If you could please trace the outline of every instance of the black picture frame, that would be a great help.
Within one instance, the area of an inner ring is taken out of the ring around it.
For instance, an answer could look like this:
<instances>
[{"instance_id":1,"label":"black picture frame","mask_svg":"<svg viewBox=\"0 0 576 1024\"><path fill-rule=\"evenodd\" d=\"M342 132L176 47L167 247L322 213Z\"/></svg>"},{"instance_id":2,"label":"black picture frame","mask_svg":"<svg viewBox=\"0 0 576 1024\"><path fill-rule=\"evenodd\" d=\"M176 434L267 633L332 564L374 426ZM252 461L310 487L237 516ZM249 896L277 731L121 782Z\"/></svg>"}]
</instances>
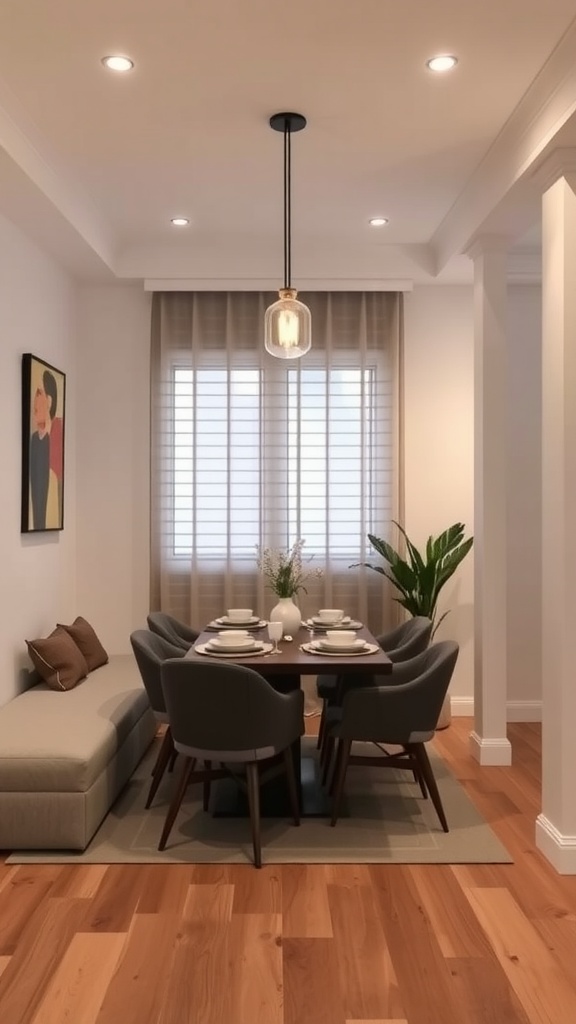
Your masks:
<instances>
[{"instance_id":1,"label":"black picture frame","mask_svg":"<svg viewBox=\"0 0 576 1024\"><path fill-rule=\"evenodd\" d=\"M64 517L66 382L65 373L29 352L22 355L22 478L21 533L60 531L64 526Z\"/></svg>"}]
</instances>

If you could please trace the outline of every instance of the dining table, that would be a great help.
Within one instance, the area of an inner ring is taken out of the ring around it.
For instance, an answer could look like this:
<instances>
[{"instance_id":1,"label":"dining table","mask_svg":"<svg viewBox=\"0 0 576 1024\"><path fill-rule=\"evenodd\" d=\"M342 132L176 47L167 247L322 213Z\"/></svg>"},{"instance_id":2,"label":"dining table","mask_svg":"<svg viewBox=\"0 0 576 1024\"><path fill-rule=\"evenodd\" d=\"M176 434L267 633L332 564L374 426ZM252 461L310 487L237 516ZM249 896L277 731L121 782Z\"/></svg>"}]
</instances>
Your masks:
<instances>
[{"instance_id":1,"label":"dining table","mask_svg":"<svg viewBox=\"0 0 576 1024\"><path fill-rule=\"evenodd\" d=\"M278 641L279 652L226 653L224 660L256 670L278 691L285 693L301 687L302 677L328 674L354 678L358 685L376 675L385 675L392 672L392 663L368 628L360 622L355 630L357 638L368 643L370 653L341 652L328 654L309 644L325 636L330 627L314 623L309 625L304 622L294 635ZM306 751L298 739L292 748L300 798L302 816L327 816L329 812L329 797L321 785L318 758ZM223 780L218 786L213 804L213 813L217 816L245 816L249 812L245 795L231 780ZM266 817L280 817L289 812L284 778L275 778L261 787L261 814ZM219 632L219 624L214 622L206 626L186 655L187 658L200 659L218 656L204 653L206 644ZM259 619L260 624L250 629L250 635L270 648L266 622Z\"/></svg>"}]
</instances>

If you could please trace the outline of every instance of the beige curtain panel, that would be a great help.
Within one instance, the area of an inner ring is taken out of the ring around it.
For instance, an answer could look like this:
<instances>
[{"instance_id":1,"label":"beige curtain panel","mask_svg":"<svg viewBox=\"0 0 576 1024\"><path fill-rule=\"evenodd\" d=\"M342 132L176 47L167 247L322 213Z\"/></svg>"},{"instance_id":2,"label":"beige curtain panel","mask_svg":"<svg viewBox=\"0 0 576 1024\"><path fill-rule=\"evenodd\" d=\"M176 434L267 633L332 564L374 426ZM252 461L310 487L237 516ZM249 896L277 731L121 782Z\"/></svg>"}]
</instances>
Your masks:
<instances>
[{"instance_id":1,"label":"beige curtain panel","mask_svg":"<svg viewBox=\"0 0 576 1024\"><path fill-rule=\"evenodd\" d=\"M256 567L256 545L286 550L298 537L305 540L304 555L324 571L298 599L304 616L326 606L344 608L378 632L396 620L389 587L381 575L349 565L371 559L367 533L390 536L390 519L397 518L401 496L399 390L402 331L402 295L383 292L301 293L312 314L313 348L302 360L284 361L270 356L263 347L264 310L276 297L270 293L155 293L152 314L151 607L168 612L198 628L230 607L250 607L266 618L276 601Z\"/></svg>"}]
</instances>

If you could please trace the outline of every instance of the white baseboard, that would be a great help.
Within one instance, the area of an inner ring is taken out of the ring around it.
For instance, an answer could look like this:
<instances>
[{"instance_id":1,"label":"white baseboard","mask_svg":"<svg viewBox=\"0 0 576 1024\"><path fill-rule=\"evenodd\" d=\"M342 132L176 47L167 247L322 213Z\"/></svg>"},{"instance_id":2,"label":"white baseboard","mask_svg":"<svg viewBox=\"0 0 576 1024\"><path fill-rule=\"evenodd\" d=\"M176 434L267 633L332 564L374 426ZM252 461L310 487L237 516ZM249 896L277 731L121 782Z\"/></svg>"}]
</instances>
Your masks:
<instances>
[{"instance_id":1,"label":"white baseboard","mask_svg":"<svg viewBox=\"0 0 576 1024\"><path fill-rule=\"evenodd\" d=\"M512 722L540 722L542 719L542 700L519 701L507 701L507 721Z\"/></svg>"},{"instance_id":2,"label":"white baseboard","mask_svg":"<svg viewBox=\"0 0 576 1024\"><path fill-rule=\"evenodd\" d=\"M542 718L542 700L520 701L507 701L506 710L507 722L540 722ZM474 717L474 698L463 696L451 696L451 712L456 717Z\"/></svg>"},{"instance_id":3,"label":"white baseboard","mask_svg":"<svg viewBox=\"0 0 576 1024\"><path fill-rule=\"evenodd\" d=\"M510 742L506 737L496 738L483 738L473 731L469 736L470 750L473 757L483 766L509 766L512 762L512 751Z\"/></svg>"},{"instance_id":4,"label":"white baseboard","mask_svg":"<svg viewBox=\"0 0 576 1024\"><path fill-rule=\"evenodd\" d=\"M544 815L540 813L536 820L535 838L537 847L550 862L559 874L576 875L576 835L563 835L556 828Z\"/></svg>"},{"instance_id":5,"label":"white baseboard","mask_svg":"<svg viewBox=\"0 0 576 1024\"><path fill-rule=\"evenodd\" d=\"M473 697L457 696L451 696L450 700L452 715L459 717L472 717L474 713L474 701Z\"/></svg>"}]
</instances>

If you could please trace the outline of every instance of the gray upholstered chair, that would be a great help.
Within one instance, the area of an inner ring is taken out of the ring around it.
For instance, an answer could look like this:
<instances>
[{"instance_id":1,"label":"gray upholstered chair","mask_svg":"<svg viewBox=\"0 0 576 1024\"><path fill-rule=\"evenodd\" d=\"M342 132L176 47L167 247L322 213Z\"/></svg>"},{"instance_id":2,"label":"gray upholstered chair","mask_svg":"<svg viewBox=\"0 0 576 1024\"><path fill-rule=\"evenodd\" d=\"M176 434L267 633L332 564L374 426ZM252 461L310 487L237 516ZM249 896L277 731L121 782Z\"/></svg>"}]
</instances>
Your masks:
<instances>
[{"instance_id":1,"label":"gray upholstered chair","mask_svg":"<svg viewBox=\"0 0 576 1024\"><path fill-rule=\"evenodd\" d=\"M450 683L459 652L458 644L452 641L443 641L432 645L427 650L406 662L396 664L387 685L349 688L345 691L342 706L329 708L326 721L326 741L328 763L338 742L334 774L334 799L332 825L337 821L348 765L366 765L401 768L413 771L421 786L424 797L428 789L444 831L448 832L448 825L425 745L433 736L444 698ZM372 742L382 748L382 744L400 745L403 749L398 753L384 752L384 756L350 755L353 741Z\"/></svg>"},{"instance_id":2,"label":"gray upholstered chair","mask_svg":"<svg viewBox=\"0 0 576 1024\"><path fill-rule=\"evenodd\" d=\"M282 754L295 825L299 825L299 805L291 746L304 732L303 708L304 694L299 690L286 694L277 693L259 673L241 665L187 659L166 661L161 667L162 685L175 748L184 757L181 776L167 815L159 846L160 851L164 849L188 785L193 782L205 781L233 774L231 768L245 766L255 865L261 867L260 811L259 806L259 765ZM203 771L195 771L196 760L203 760L208 767ZM213 770L213 762L222 766Z\"/></svg>"},{"instance_id":3,"label":"gray upholstered chair","mask_svg":"<svg viewBox=\"0 0 576 1024\"><path fill-rule=\"evenodd\" d=\"M147 695L158 723L168 723L168 719L162 686L160 669L163 661L167 659L183 657L185 652L149 630L135 630L130 637L131 644ZM152 781L145 807L150 806L162 779L165 769L174 753L171 730L168 724L152 773Z\"/></svg>"},{"instance_id":4,"label":"gray upholstered chair","mask_svg":"<svg viewBox=\"0 0 576 1024\"><path fill-rule=\"evenodd\" d=\"M162 612L150 612L147 617L147 622L150 630L163 638L177 647L181 648L185 653L192 646L197 639L200 633L188 626L169 614Z\"/></svg>"},{"instance_id":5,"label":"gray upholstered chair","mask_svg":"<svg viewBox=\"0 0 576 1024\"><path fill-rule=\"evenodd\" d=\"M429 646L433 625L429 618L422 616L415 616L400 624L394 629L377 637L377 641L393 663L407 661L425 650ZM318 676L316 686L318 697L323 700L322 710L318 736L318 748L322 748L326 712L330 703L340 703L342 694L342 678L332 674ZM354 677L347 677L347 685L354 685ZM381 683L385 684L386 680L382 678ZM362 679L364 686L366 677Z\"/></svg>"}]
</instances>

